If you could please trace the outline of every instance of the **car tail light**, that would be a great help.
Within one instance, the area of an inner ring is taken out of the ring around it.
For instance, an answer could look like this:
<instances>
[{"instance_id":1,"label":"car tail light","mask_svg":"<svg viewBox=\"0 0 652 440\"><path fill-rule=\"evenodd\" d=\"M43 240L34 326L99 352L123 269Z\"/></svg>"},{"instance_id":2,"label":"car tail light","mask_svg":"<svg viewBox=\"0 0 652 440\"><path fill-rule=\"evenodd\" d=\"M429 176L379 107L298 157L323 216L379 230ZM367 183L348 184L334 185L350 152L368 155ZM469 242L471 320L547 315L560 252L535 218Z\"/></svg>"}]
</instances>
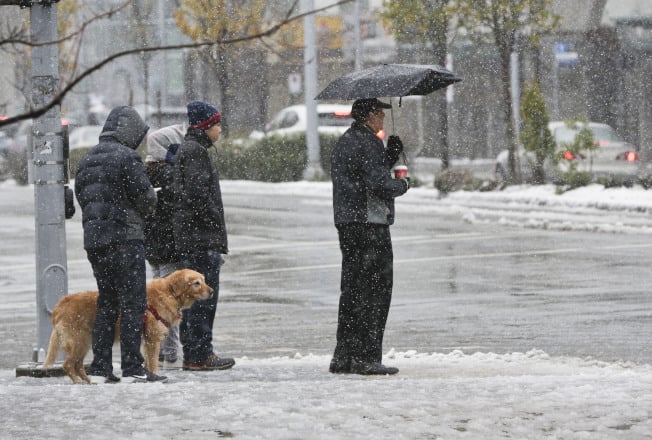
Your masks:
<instances>
[{"instance_id":1,"label":"car tail light","mask_svg":"<svg viewBox=\"0 0 652 440\"><path fill-rule=\"evenodd\" d=\"M381 129L376 134L376 136L380 139L384 139L386 135L386 134L385 130Z\"/></svg>"},{"instance_id":2,"label":"car tail light","mask_svg":"<svg viewBox=\"0 0 652 440\"><path fill-rule=\"evenodd\" d=\"M625 156L627 161L630 162L636 161L638 160L638 156L637 152L633 151L628 151Z\"/></svg>"},{"instance_id":3,"label":"car tail light","mask_svg":"<svg viewBox=\"0 0 652 440\"><path fill-rule=\"evenodd\" d=\"M351 114L351 112L341 111L335 111L334 114L336 118L349 118Z\"/></svg>"},{"instance_id":4,"label":"car tail light","mask_svg":"<svg viewBox=\"0 0 652 440\"><path fill-rule=\"evenodd\" d=\"M575 155L569 151L567 149L563 154L564 159L569 160L569 161L575 159Z\"/></svg>"}]
</instances>

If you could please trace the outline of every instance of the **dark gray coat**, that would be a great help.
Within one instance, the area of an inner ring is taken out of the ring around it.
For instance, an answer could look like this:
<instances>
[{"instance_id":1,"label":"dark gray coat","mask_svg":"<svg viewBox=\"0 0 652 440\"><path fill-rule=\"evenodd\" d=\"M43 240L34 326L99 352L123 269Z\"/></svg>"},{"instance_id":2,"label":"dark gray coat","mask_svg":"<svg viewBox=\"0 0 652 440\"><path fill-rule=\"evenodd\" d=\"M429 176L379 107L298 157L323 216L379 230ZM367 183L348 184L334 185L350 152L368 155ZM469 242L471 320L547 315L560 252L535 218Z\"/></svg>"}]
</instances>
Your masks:
<instances>
[{"instance_id":1,"label":"dark gray coat","mask_svg":"<svg viewBox=\"0 0 652 440\"><path fill-rule=\"evenodd\" d=\"M187 255L196 251L214 250L224 254L228 253L227 233L225 223L218 171L208 153L208 149L213 145L204 130L189 128L184 140L175 157L173 191L175 199L174 208L174 237L178 253Z\"/></svg>"},{"instance_id":2,"label":"dark gray coat","mask_svg":"<svg viewBox=\"0 0 652 440\"><path fill-rule=\"evenodd\" d=\"M80 161L75 180L75 194L82 211L82 221L84 232L84 248L88 250L124 243L131 240L143 240L143 218L155 210L157 199L156 193L146 175L142 160L135 150L145 137L148 127L132 107L123 106L113 109L109 115L99 139L99 144L92 148Z\"/></svg>"},{"instance_id":3,"label":"dark gray coat","mask_svg":"<svg viewBox=\"0 0 652 440\"><path fill-rule=\"evenodd\" d=\"M403 194L408 190L408 185L405 181L392 179L391 174L391 164L397 159L389 158L382 142L369 127L355 121L351 127L343 134L334 147L331 156L331 177L333 184L333 195L334 221L336 225L356 223L365 223L391 225L394 221L394 198Z\"/></svg>"}]
</instances>

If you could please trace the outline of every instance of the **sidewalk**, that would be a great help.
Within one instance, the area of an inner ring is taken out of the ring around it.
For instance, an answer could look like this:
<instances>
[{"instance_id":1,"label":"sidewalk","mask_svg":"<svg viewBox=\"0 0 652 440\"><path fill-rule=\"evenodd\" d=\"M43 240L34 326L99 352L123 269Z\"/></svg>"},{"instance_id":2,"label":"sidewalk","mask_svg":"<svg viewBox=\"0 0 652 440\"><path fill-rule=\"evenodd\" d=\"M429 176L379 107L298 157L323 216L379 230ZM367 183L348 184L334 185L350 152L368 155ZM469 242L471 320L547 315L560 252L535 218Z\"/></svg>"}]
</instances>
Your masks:
<instances>
[{"instance_id":1,"label":"sidewalk","mask_svg":"<svg viewBox=\"0 0 652 440\"><path fill-rule=\"evenodd\" d=\"M237 358L233 370L210 372L164 371L171 378L168 384L73 385L67 377L41 379L15 376L14 366L29 359L35 331L33 188L0 184L0 233L2 273L0 277L0 352L0 412L2 416L2 439L20 440L189 439L403 439L490 440L497 439L642 440L652 437L652 366L628 361L602 361L574 356L552 356L528 343L528 351L495 352L474 348L470 338L464 352L453 347L410 350L419 332L430 340L444 327L460 331L459 320L433 320L434 309L442 310L441 294L431 292L429 284L421 296L397 302L392 312L390 331L399 328L406 335L401 347L385 347L384 363L400 368L399 375L386 377L329 374L328 367L337 317L337 295L315 295L287 282L289 274L317 283L337 286L337 244L330 233L318 237L287 230L308 228L318 221L330 224L330 186L326 183L299 182L286 184L228 181L221 186L225 197L240 200L256 192L271 199L279 195L303 193L301 217L289 226L277 212L288 210L274 199L267 208L238 206L239 226L233 234L234 248L251 248L226 262L218 314L229 318L215 321L218 346L233 346L234 334L247 334L248 353L223 352ZM507 192L455 194L440 200L433 188L414 188L397 205L405 223L412 214L432 211L434 217L464 211L464 221L496 224L521 219L524 227L532 227L532 208L548 207L559 215L558 225L565 225L569 214L586 213L578 226L620 217L632 218L634 224L618 226L638 236L652 218L642 207L652 207L652 192L625 190L602 191L613 196L613 205L594 197L598 189L586 189L583 196L554 196L548 187L529 189L522 187ZM79 214L67 226L69 287L72 292L94 288L94 280L82 248ZM487 313L487 303L455 293L460 302L444 310L462 318ZM287 266L301 266L303 271L273 276L270 258ZM643 315L634 335L643 347L649 335ZM246 224L253 211L262 212L270 226ZM645 304L632 302L623 313L641 314ZM515 330L507 321L499 337L509 341ZM441 278L440 267L423 270L423 277ZM273 250L266 254L256 250L257 239ZM566 338L570 329L560 328L550 338ZM608 303L595 314L612 316ZM321 268L317 271L306 255L316 256ZM256 277L255 271L268 270L270 276ZM273 226L285 235L281 237L269 233ZM414 324L425 318L428 329ZM561 308L561 313L576 314L576 310ZM287 295L268 295L285 288ZM433 253L445 248L431 243ZM556 223L547 218L546 229ZM522 301L537 300L523 295Z\"/></svg>"}]
</instances>

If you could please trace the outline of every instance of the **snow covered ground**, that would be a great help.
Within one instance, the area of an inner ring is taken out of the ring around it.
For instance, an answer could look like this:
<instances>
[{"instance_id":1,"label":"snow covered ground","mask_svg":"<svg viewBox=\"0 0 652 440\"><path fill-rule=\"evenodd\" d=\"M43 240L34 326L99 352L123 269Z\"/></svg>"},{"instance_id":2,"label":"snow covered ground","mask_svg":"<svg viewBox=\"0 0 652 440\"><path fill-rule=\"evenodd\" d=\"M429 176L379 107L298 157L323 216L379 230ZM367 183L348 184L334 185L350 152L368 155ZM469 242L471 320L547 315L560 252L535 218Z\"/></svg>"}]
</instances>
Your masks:
<instances>
[{"instance_id":1,"label":"snow covered ground","mask_svg":"<svg viewBox=\"0 0 652 440\"><path fill-rule=\"evenodd\" d=\"M0 412L2 416L0 439L108 439L119 438L144 439L500 439L652 439L652 366L626 361L606 362L590 358L553 357L533 347L531 351L497 354L488 352L466 353L456 350L444 353L402 351L387 347L384 363L401 368L398 375L390 377L335 376L327 372L329 355L298 352L292 357L240 357L234 370L195 374L171 369L169 384L133 384L73 386L68 378L16 378L14 369L0 369ZM553 186L531 187L522 186L489 193L453 193L442 199L433 188L416 188L399 200L397 209L403 212L422 210L459 214L466 222L503 224L517 227L575 230L642 235L642 242L652 232L652 192L638 188L605 190L597 185L555 196ZM31 190L7 182L0 184L0 234L25 227L25 219L8 214L31 202ZM329 194L329 183L268 184L224 181L223 191L291 193ZM24 290L13 277L0 283L3 313L27 313L12 305L11 291ZM75 274L86 273L73 258L68 270ZM33 261L33 255L25 255L25 261Z\"/></svg>"}]
</instances>

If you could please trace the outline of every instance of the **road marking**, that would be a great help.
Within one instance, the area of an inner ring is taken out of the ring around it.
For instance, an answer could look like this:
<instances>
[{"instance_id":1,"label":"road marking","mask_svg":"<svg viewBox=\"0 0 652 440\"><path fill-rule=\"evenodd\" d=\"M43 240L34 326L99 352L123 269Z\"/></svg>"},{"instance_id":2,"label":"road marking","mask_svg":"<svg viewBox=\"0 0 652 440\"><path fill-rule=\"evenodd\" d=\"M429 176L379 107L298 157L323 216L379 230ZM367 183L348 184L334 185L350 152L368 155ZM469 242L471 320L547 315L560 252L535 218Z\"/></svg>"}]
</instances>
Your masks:
<instances>
[{"instance_id":1,"label":"road marking","mask_svg":"<svg viewBox=\"0 0 652 440\"><path fill-rule=\"evenodd\" d=\"M471 255L443 256L441 255L430 257L399 259L394 260L394 265L421 263L421 262L472 260L490 258L496 258L516 256L529 256L534 257L540 255L552 255L557 254L586 252L591 249L596 250L635 249L633 248L652 248L652 244L632 244L630 245L602 246L587 248L580 248L576 247L572 248L546 249L512 252L503 252L476 254ZM281 268L275 268L236 272L225 272L224 276L242 276L277 273L339 269L342 264L331 264L299 266Z\"/></svg>"}]
</instances>

